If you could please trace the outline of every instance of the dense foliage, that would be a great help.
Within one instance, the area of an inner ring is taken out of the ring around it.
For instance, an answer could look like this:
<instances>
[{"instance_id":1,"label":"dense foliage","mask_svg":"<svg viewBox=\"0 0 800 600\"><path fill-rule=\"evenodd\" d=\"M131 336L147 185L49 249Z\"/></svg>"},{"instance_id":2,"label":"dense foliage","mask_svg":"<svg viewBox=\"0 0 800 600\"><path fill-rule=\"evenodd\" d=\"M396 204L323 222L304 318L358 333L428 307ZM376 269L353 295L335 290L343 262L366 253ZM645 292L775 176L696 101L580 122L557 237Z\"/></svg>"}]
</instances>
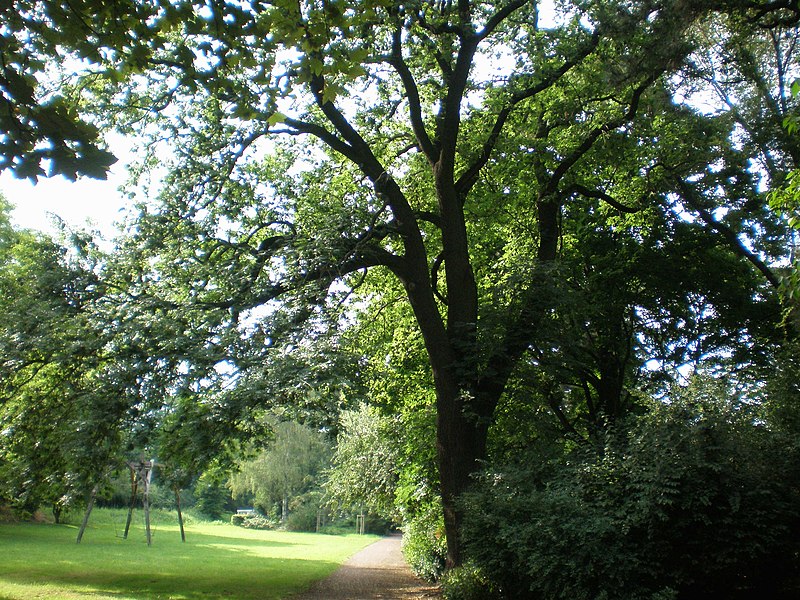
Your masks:
<instances>
[{"instance_id":1,"label":"dense foliage","mask_svg":"<svg viewBox=\"0 0 800 600\"><path fill-rule=\"evenodd\" d=\"M64 245L38 232L13 229L9 222L9 205L0 196L0 370L0 498L29 513L45 504L58 515L82 499L95 480L102 477L109 465L109 457L120 447L121 431L127 427L125 408L108 378L109 358L104 346L108 338L104 329L94 318L93 306L102 296L103 287L84 251L86 238L76 238L77 246L72 252Z\"/></svg>"},{"instance_id":2,"label":"dense foliage","mask_svg":"<svg viewBox=\"0 0 800 600\"><path fill-rule=\"evenodd\" d=\"M400 466L396 439L397 423L374 413L365 403L356 410L342 412L339 433L330 468L326 476L325 491L332 504L339 508L354 509L388 519L396 518L395 493Z\"/></svg>"},{"instance_id":3,"label":"dense foliage","mask_svg":"<svg viewBox=\"0 0 800 600\"><path fill-rule=\"evenodd\" d=\"M293 422L285 422L274 425L274 436L266 449L260 451L254 457L240 463L236 472L228 483L235 499L244 500L246 504L256 506L263 515L278 514L281 522L286 523L290 515L290 506L296 503L311 492L317 491L322 480L321 473L330 461L330 448L323 434ZM313 506L314 513L319 506Z\"/></svg>"},{"instance_id":4,"label":"dense foliage","mask_svg":"<svg viewBox=\"0 0 800 600\"><path fill-rule=\"evenodd\" d=\"M754 407L741 401L720 385L694 385L675 393L672 403L656 405L624 429L607 431L602 446L577 447L556 463L542 464L535 454L486 472L478 489L466 498L469 516L465 530L472 561L511 598L750 598L763 595L772 598L788 598L796 595L800 548L798 544L800 461L796 435L786 436L771 430Z\"/></svg>"}]
</instances>

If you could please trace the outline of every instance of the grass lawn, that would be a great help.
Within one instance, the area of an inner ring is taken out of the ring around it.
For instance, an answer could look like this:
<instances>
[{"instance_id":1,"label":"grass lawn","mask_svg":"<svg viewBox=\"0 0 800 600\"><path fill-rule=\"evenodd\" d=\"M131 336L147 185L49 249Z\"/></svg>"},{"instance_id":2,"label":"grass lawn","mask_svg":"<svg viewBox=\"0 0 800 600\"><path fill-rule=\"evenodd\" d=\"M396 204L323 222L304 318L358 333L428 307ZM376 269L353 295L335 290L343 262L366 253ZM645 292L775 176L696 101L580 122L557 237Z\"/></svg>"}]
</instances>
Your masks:
<instances>
[{"instance_id":1,"label":"grass lawn","mask_svg":"<svg viewBox=\"0 0 800 600\"><path fill-rule=\"evenodd\" d=\"M177 525L157 518L151 548L146 545L141 511L137 511L128 539L121 539L126 512L95 509L80 546L76 543L77 525L27 524L0 524L0 599L65 598L122 599L204 599L217 598L277 600L307 588L312 582L329 574L348 557L377 538L370 536L347 535L343 536L249 530L224 524L190 523L186 526L187 543L182 543Z\"/></svg>"}]
</instances>

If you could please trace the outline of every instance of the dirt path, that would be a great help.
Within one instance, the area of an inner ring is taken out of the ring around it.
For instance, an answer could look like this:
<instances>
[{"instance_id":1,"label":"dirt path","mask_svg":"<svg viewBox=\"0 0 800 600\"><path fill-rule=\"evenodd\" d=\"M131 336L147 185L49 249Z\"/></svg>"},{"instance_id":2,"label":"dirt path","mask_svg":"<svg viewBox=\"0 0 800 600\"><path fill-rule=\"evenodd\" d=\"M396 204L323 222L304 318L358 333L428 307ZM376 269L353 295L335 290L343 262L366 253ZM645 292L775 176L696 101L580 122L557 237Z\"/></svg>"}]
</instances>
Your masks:
<instances>
[{"instance_id":1,"label":"dirt path","mask_svg":"<svg viewBox=\"0 0 800 600\"><path fill-rule=\"evenodd\" d=\"M307 592L290 598L293 600L421 600L440 598L435 587L420 580L413 575L404 561L400 548L401 537L397 535L387 537L365 548L353 556L328 578L318 582Z\"/></svg>"}]
</instances>

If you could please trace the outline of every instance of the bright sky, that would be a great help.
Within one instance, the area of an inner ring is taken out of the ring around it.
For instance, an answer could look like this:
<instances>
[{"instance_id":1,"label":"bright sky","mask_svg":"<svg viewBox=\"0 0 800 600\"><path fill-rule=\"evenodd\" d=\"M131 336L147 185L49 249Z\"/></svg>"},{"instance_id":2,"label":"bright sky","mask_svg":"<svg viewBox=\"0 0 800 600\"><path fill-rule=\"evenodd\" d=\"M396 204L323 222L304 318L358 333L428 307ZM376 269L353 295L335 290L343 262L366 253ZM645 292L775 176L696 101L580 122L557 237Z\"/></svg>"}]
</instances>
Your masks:
<instances>
[{"instance_id":1,"label":"bright sky","mask_svg":"<svg viewBox=\"0 0 800 600\"><path fill-rule=\"evenodd\" d=\"M127 204L118 188L125 180L125 165L115 165L109 180L105 181L82 179L76 182L71 182L60 176L52 178L41 178L35 186L28 180L15 179L9 172L0 173L0 193L15 206L12 215L12 223L19 228L27 228L50 232L54 232L51 215L56 215L75 228L87 228L100 230L105 236L113 236L116 230L113 224L122 220L122 210Z\"/></svg>"}]
</instances>

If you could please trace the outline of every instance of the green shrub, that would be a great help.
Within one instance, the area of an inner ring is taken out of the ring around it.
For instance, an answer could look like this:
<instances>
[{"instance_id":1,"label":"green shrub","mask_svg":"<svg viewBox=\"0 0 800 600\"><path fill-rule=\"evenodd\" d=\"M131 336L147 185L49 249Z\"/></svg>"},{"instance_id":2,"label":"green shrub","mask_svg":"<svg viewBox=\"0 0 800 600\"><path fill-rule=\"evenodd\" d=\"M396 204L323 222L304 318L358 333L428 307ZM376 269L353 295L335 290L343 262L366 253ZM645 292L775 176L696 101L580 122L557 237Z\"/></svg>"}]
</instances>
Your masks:
<instances>
[{"instance_id":1,"label":"green shrub","mask_svg":"<svg viewBox=\"0 0 800 600\"><path fill-rule=\"evenodd\" d=\"M247 529L264 530L272 530L277 529L279 525L279 521L256 513L257 514L233 514L231 517L231 525L240 526Z\"/></svg>"},{"instance_id":2,"label":"green shrub","mask_svg":"<svg viewBox=\"0 0 800 600\"><path fill-rule=\"evenodd\" d=\"M477 490L465 497L466 522L464 534L467 554L511 598L537 598L573 600L649 600L675 598L731 599L796 597L800 552L800 455L796 443L768 429L745 404L719 399L719 391L700 390L660 406L631 424L629 431L608 432L602 446L574 450L556 465L540 465L534 457L484 476Z\"/></svg>"},{"instance_id":3,"label":"green shrub","mask_svg":"<svg viewBox=\"0 0 800 600\"><path fill-rule=\"evenodd\" d=\"M444 600L499 600L502 596L496 585L479 567L472 563L467 564L447 571L442 577L440 584Z\"/></svg>"},{"instance_id":4,"label":"green shrub","mask_svg":"<svg viewBox=\"0 0 800 600\"><path fill-rule=\"evenodd\" d=\"M428 508L412 519L405 525L402 549L407 562L415 574L429 581L435 581L439 579L444 571L446 552L443 521L440 511L435 505L430 505Z\"/></svg>"},{"instance_id":5,"label":"green shrub","mask_svg":"<svg viewBox=\"0 0 800 600\"><path fill-rule=\"evenodd\" d=\"M316 531L317 523L318 507L315 502L304 502L297 505L295 509L289 513L285 525L286 531L312 532Z\"/></svg>"},{"instance_id":6,"label":"green shrub","mask_svg":"<svg viewBox=\"0 0 800 600\"><path fill-rule=\"evenodd\" d=\"M242 527L247 529L264 530L273 530L278 528L279 522L260 515L247 515L241 524Z\"/></svg>"},{"instance_id":7,"label":"green shrub","mask_svg":"<svg viewBox=\"0 0 800 600\"><path fill-rule=\"evenodd\" d=\"M218 520L222 519L223 515L230 512L234 506L229 490L223 484L216 481L209 477L202 476L197 482L194 488L193 493L196 500L195 505L195 509L207 518L211 520Z\"/></svg>"}]
</instances>

